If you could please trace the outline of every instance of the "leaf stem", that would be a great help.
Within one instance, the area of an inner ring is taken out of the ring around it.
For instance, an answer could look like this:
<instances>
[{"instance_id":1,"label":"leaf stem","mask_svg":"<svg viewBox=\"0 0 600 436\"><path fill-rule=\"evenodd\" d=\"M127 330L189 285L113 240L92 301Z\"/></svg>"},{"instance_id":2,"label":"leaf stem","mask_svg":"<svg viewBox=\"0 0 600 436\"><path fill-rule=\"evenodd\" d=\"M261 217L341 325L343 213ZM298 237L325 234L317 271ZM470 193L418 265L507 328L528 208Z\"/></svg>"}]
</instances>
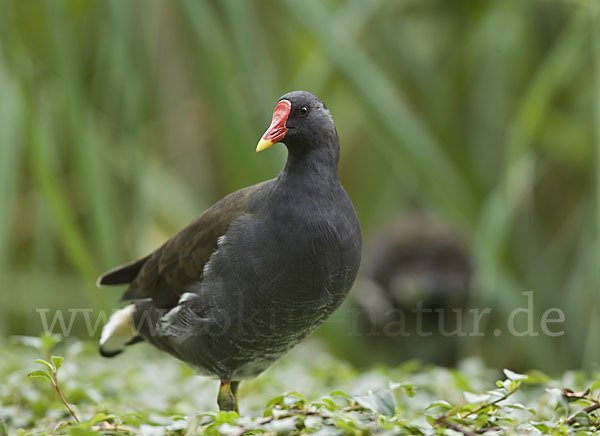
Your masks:
<instances>
[{"instance_id":1,"label":"leaf stem","mask_svg":"<svg viewBox=\"0 0 600 436\"><path fill-rule=\"evenodd\" d=\"M57 372L54 368L52 371L52 383L59 396L61 400L72 416L77 423L80 424L80 421L72 408L66 399L62 391L58 382L57 373Z\"/></svg>"},{"instance_id":2,"label":"leaf stem","mask_svg":"<svg viewBox=\"0 0 600 436\"><path fill-rule=\"evenodd\" d=\"M457 424L450 421L448 421L446 416L443 416L437 420L437 424L438 423L454 431L461 433L466 436L478 436L478 434L469 430L466 429Z\"/></svg>"},{"instance_id":3,"label":"leaf stem","mask_svg":"<svg viewBox=\"0 0 600 436\"><path fill-rule=\"evenodd\" d=\"M600 403L596 403L589 406L575 413L565 421L565 424L570 425L574 424L578 415L579 415L583 412L587 414L588 414L598 409L600 409Z\"/></svg>"}]
</instances>

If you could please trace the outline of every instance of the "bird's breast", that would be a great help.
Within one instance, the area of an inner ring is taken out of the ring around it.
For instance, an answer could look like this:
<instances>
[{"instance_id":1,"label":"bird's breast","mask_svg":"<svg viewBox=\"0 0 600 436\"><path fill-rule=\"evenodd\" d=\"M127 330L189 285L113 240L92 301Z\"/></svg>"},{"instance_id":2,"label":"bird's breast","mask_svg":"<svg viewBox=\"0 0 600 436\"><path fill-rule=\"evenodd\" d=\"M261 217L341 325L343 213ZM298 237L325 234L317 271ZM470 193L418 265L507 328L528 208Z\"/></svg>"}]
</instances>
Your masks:
<instances>
[{"instance_id":1,"label":"bird's breast","mask_svg":"<svg viewBox=\"0 0 600 436\"><path fill-rule=\"evenodd\" d=\"M284 191L259 200L262 206L240 217L233 222L210 261L204 276L203 287L211 295L224 306L249 307L257 311L262 308L276 308L275 312L301 308L306 311L318 311L320 307L336 308L346 295L355 278L360 262L361 238L358 218L350 201L342 190L337 192L304 191L291 195Z\"/></svg>"},{"instance_id":2,"label":"bird's breast","mask_svg":"<svg viewBox=\"0 0 600 436\"><path fill-rule=\"evenodd\" d=\"M266 220L273 232L262 247L260 255L270 260L263 264L267 268L258 267L262 274L271 275L275 282L290 293L296 292L302 295L312 296L316 294L323 296L338 294L347 291L348 283L358 267L357 254L357 247L351 236L353 230L348 228L347 223L327 211L308 208L301 213L290 213L276 214Z\"/></svg>"}]
</instances>

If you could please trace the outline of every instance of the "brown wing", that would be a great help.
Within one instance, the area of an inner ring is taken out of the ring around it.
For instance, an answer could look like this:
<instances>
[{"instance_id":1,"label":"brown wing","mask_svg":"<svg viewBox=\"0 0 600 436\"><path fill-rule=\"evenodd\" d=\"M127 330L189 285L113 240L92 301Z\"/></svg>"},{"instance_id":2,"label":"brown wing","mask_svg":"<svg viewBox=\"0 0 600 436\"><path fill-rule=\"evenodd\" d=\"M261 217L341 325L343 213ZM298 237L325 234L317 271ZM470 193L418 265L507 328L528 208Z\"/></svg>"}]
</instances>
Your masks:
<instances>
[{"instance_id":1,"label":"brown wing","mask_svg":"<svg viewBox=\"0 0 600 436\"><path fill-rule=\"evenodd\" d=\"M98 279L99 284L114 284L131 283L123 296L124 300L151 298L156 307L165 308L174 307L188 284L201 281L204 266L216 248L218 238L226 233L232 221L248 211L250 200L270 181L266 181L237 191L225 197L210 208L154 252L143 258L107 272Z\"/></svg>"}]
</instances>

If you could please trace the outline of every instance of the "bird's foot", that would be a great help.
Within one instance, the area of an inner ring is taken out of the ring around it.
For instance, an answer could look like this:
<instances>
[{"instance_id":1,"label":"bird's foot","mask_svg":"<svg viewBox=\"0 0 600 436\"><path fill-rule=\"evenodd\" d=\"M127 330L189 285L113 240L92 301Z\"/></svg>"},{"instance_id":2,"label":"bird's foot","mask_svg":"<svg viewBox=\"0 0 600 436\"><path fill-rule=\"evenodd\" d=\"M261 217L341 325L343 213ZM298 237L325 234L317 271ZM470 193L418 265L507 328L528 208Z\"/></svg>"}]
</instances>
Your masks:
<instances>
[{"instance_id":1,"label":"bird's foot","mask_svg":"<svg viewBox=\"0 0 600 436\"><path fill-rule=\"evenodd\" d=\"M239 382L235 381L232 382L228 380L221 380L217 401L219 407L221 411L234 411L239 413L239 411L236 393Z\"/></svg>"}]
</instances>

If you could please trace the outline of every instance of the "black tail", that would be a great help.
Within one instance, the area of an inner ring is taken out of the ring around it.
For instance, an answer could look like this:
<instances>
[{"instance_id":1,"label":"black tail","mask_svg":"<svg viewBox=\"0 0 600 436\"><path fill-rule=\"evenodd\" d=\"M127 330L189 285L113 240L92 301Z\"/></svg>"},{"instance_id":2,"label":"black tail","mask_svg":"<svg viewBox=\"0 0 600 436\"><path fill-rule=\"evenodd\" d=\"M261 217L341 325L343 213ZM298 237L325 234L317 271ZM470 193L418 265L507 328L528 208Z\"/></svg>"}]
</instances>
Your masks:
<instances>
[{"instance_id":1,"label":"black tail","mask_svg":"<svg viewBox=\"0 0 600 436\"><path fill-rule=\"evenodd\" d=\"M134 280L143 266L150 256L149 254L148 256L115 268L106 272L99 277L97 283L98 286L105 285L116 285L129 283Z\"/></svg>"}]
</instances>

